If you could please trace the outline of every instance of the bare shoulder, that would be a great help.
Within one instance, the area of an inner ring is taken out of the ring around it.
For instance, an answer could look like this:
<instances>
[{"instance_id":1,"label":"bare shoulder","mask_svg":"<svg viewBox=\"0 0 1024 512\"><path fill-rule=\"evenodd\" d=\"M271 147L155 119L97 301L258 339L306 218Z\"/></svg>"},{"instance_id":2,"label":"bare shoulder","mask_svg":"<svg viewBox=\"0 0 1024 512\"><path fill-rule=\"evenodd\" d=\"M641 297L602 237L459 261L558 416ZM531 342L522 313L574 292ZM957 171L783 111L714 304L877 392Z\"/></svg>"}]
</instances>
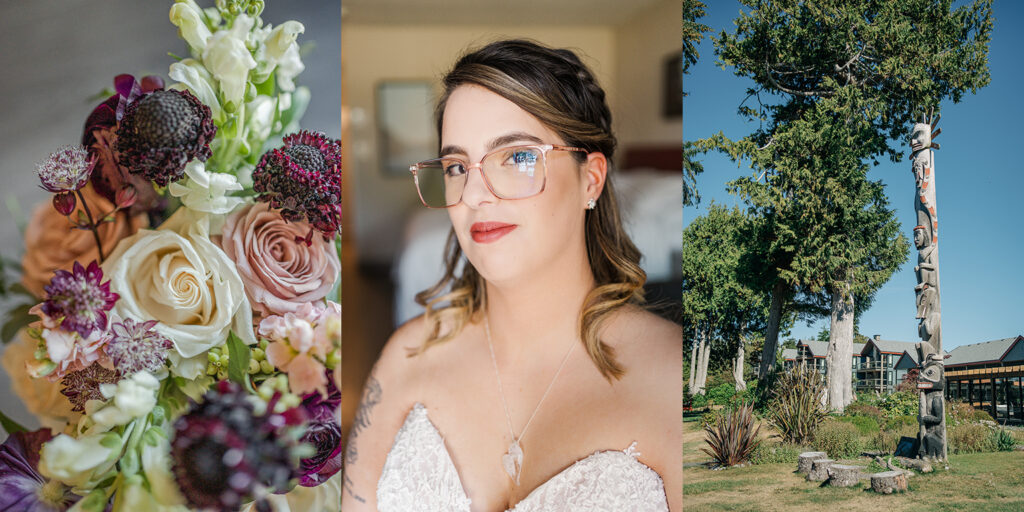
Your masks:
<instances>
[{"instance_id":1,"label":"bare shoulder","mask_svg":"<svg viewBox=\"0 0 1024 512\"><path fill-rule=\"evenodd\" d=\"M620 309L609 321L603 339L614 349L624 366L642 368L645 373L656 372L661 380L670 377L680 381L682 371L683 351L682 328L678 325L638 307L627 306Z\"/></svg>"}]
</instances>

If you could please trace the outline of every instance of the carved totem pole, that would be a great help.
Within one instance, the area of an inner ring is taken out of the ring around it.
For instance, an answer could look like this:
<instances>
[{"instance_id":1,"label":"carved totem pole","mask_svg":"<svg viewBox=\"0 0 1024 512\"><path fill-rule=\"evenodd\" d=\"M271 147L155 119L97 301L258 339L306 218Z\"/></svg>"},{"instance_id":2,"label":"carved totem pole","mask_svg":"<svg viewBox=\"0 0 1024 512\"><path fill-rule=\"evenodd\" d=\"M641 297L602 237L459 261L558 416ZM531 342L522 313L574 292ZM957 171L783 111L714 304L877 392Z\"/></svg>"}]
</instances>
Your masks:
<instances>
[{"instance_id":1,"label":"carved totem pole","mask_svg":"<svg viewBox=\"0 0 1024 512\"><path fill-rule=\"evenodd\" d=\"M918 253L918 263L914 268L917 279L915 288L916 300L916 317L919 321L918 329L921 342L916 344L921 369L918 384L920 395L919 421L920 425L918 457L923 458L947 460L947 452L944 389L944 359L948 357L942 349L941 336L941 317L939 285L938 234L935 182L934 150L940 146L932 141L941 133L941 129L935 129L939 120L938 115L930 119L924 115L922 122L915 124L911 135L912 169L916 184L915 207L917 225L914 229L914 240Z\"/></svg>"}]
</instances>

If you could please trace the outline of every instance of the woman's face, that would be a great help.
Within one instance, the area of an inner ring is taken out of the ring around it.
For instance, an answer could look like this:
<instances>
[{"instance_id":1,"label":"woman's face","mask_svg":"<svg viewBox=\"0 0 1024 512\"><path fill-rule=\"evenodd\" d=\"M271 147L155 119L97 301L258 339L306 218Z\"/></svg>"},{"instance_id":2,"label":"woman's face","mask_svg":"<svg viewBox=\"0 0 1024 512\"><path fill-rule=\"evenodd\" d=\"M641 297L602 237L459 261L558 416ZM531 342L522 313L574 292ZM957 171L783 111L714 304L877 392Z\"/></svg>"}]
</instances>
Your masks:
<instances>
[{"instance_id":1,"label":"woman's face","mask_svg":"<svg viewBox=\"0 0 1024 512\"><path fill-rule=\"evenodd\" d=\"M467 258L489 283L512 282L528 278L558 263L561 258L572 258L585 253L583 226L585 206L589 198L598 196L604 173L583 172L597 156L604 163L603 155L593 153L584 164L578 163L573 152L552 150L546 156L546 185L541 193L524 199L506 200L497 198L485 184L477 166L469 170L461 203L448 209L451 221L461 247ZM458 86L450 95L442 117L441 156L459 157L474 165L488 152L501 147L534 144L565 145L564 141L537 119L510 101L482 87L471 85Z\"/></svg>"}]
</instances>

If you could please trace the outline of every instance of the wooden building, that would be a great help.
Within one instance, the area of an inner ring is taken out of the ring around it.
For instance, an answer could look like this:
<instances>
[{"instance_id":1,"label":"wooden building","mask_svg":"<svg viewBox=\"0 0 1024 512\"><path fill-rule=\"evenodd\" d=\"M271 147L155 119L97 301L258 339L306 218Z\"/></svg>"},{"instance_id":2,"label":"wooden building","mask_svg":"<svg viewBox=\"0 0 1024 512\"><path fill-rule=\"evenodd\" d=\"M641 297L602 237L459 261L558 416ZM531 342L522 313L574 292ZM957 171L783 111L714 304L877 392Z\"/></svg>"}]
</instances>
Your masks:
<instances>
[{"instance_id":1,"label":"wooden building","mask_svg":"<svg viewBox=\"0 0 1024 512\"><path fill-rule=\"evenodd\" d=\"M1024 336L1013 337L957 347L949 352L950 357L945 360L946 398L965 400L976 408L989 412L999 423L1024 425L1024 342Z\"/></svg>"}]
</instances>

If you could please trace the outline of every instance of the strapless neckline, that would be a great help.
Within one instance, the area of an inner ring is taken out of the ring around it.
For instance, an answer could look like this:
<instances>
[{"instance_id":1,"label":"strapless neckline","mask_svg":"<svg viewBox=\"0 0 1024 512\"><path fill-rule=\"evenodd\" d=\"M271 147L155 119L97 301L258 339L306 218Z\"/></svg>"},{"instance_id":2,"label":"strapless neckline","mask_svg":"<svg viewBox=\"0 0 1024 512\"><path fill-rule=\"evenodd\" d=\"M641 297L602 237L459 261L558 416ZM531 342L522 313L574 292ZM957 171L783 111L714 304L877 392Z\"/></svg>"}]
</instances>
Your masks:
<instances>
[{"instance_id":1,"label":"strapless neckline","mask_svg":"<svg viewBox=\"0 0 1024 512\"><path fill-rule=\"evenodd\" d=\"M649 505L635 510L668 511L663 481L658 473L640 461L635 441L624 450L601 450L579 459L538 486L506 512L569 510L567 500L579 500L581 507L577 510L621 510L625 499L632 505ZM462 480L440 433L429 419L426 406L417 402L407 415L390 451L377 488L378 502L381 511L389 511L388 504L393 503L399 507L392 510L410 510L414 503L408 503L387 493L394 491L400 493L411 485L415 488L413 494L423 499L432 492L437 492L445 504L439 508L416 508L416 510L449 510L470 511L471 501L463 486ZM619 505L602 500L598 495L610 491L607 484L622 484ZM424 458L429 458L430 474L408 474ZM614 480L594 485L603 478ZM400 453L397 458L392 458L396 451ZM595 504L589 497L599 499Z\"/></svg>"}]
</instances>

